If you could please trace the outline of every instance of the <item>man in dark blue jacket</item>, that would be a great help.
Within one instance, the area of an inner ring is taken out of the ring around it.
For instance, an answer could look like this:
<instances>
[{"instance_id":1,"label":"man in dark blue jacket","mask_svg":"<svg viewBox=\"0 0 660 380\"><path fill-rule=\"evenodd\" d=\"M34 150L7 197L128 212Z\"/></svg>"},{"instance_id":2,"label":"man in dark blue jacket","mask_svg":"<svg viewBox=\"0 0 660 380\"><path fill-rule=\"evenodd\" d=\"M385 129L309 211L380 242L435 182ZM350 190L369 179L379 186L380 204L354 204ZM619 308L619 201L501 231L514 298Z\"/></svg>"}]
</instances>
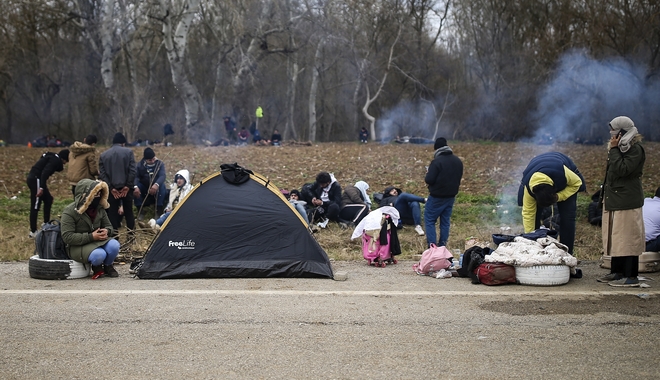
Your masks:
<instances>
[{"instance_id":1,"label":"man in dark blue jacket","mask_svg":"<svg viewBox=\"0 0 660 380\"><path fill-rule=\"evenodd\" d=\"M62 172L64 165L69 161L69 149L63 149L57 154L50 152L44 153L31 169L27 177L27 184L30 191L30 199L31 203L30 214L30 230L29 237L33 239L36 235L38 214L42 201L44 205L44 224L50 220L51 209L54 199L49 190L47 184L49 177L56 172Z\"/></svg>"},{"instance_id":2,"label":"man in dark blue jacket","mask_svg":"<svg viewBox=\"0 0 660 380\"><path fill-rule=\"evenodd\" d=\"M424 218L427 241L429 245L432 243L438 246L445 246L448 240L450 225L450 220L456 195L457 195L462 177L463 171L463 164L461 160L454 155L445 138L441 137L435 140L434 149L434 157L429 166L425 179L429 192L424 212ZM436 241L436 234L435 223L440 217L440 237Z\"/></svg>"},{"instance_id":3,"label":"man in dark blue jacket","mask_svg":"<svg viewBox=\"0 0 660 380\"><path fill-rule=\"evenodd\" d=\"M147 147L144 151L143 159L137 164L137 168L133 193L135 205L138 210L138 220L142 220L143 210L143 206L147 206L153 204L155 199L157 210L157 217L163 213L167 190L165 185L166 173L165 164L157 158L152 148Z\"/></svg>"}]
</instances>

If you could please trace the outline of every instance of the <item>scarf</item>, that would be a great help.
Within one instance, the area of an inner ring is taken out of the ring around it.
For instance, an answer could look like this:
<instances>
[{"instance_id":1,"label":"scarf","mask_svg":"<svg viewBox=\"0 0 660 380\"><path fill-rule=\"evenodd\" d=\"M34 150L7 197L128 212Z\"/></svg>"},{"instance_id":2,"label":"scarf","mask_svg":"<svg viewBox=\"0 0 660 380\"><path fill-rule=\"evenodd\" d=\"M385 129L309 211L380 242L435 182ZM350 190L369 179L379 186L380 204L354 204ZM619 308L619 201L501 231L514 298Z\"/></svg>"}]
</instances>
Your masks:
<instances>
[{"instance_id":1,"label":"scarf","mask_svg":"<svg viewBox=\"0 0 660 380\"><path fill-rule=\"evenodd\" d=\"M626 133L620 138L618 146L620 151L624 153L628 151L633 144L634 137L638 135L638 131L633 122L630 118L624 116L620 116L615 118L611 121L609 125L611 134L615 134L622 130ZM611 146L608 148L612 148Z\"/></svg>"},{"instance_id":2,"label":"scarf","mask_svg":"<svg viewBox=\"0 0 660 380\"><path fill-rule=\"evenodd\" d=\"M366 204L370 207L371 207L371 201L366 191L367 190L369 189L369 185L364 181L357 181L354 186L358 189L359 189Z\"/></svg>"},{"instance_id":3,"label":"scarf","mask_svg":"<svg viewBox=\"0 0 660 380\"><path fill-rule=\"evenodd\" d=\"M437 158L439 155L447 153L453 153L452 149L448 146L444 146L434 151L434 158Z\"/></svg>"}]
</instances>

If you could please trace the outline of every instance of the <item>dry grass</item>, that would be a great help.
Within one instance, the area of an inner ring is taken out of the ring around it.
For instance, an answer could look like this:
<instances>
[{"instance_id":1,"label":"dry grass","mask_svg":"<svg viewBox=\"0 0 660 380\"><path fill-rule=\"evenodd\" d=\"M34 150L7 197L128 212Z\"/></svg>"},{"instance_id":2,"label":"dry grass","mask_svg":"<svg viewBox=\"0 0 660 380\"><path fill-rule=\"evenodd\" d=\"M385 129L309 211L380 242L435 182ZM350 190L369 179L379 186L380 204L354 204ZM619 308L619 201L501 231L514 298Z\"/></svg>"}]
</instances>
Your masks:
<instances>
[{"instance_id":1,"label":"dry grass","mask_svg":"<svg viewBox=\"0 0 660 380\"><path fill-rule=\"evenodd\" d=\"M169 181L175 171L184 168L190 169L193 183L219 170L220 164L236 162L268 178L281 188L292 189L312 181L319 171L333 172L341 185L363 180L370 184L370 192L382 191L386 186L394 184L411 193L426 196L427 192L423 180L425 169L432 156L432 147L427 145L389 144L326 143L312 146L248 147L155 147L156 155L166 163ZM515 204L515 196L522 171L530 159L537 154L553 150L564 152L574 159L587 181L588 194L580 194L576 240L576 256L585 259L598 258L601 243L600 230L586 223L586 206L590 200L589 195L598 189L604 175L606 152L602 146L587 146L568 144L545 146L530 144L475 142L449 142L454 151L464 161L465 171L460 193L454 210L449 248L463 250L466 238L473 236L483 241L490 241L490 234L504 231L513 234L521 232L519 209ZM0 211L0 260L23 260L29 258L33 250L33 241L27 238L29 197L25 179L30 167L46 149L19 147L0 148L0 160L3 169L0 175L0 191L4 191L1 201L4 211ZM332 224L315 235L330 257L337 260L362 260L359 238L350 242L351 230L343 230ZM645 143L647 158L643 181L646 193L651 194L660 183L658 164L660 156L660 143ZM70 188L64 172L53 176L49 185L56 199L52 215L57 215L71 199ZM410 257L423 251L426 241L409 227L400 232L403 256ZM143 254L153 236L150 231L139 229L135 244L123 246L123 251L129 259ZM142 158L143 148L135 147L136 159Z\"/></svg>"}]
</instances>

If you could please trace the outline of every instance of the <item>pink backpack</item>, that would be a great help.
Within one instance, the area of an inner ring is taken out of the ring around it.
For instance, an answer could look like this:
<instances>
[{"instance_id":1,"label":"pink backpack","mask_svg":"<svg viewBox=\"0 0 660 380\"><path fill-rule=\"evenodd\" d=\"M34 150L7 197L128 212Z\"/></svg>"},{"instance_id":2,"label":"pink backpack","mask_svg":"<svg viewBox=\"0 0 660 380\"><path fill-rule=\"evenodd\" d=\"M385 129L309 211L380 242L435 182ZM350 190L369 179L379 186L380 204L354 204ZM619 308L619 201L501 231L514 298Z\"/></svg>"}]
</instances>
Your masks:
<instances>
[{"instance_id":1,"label":"pink backpack","mask_svg":"<svg viewBox=\"0 0 660 380\"><path fill-rule=\"evenodd\" d=\"M454 257L447 248L443 246L439 247L434 244L431 244L429 249L425 250L422 255L420 262L413 265L413 270L420 275L428 275L431 273L436 272L442 269L447 269L451 264L450 260L447 260Z\"/></svg>"}]
</instances>

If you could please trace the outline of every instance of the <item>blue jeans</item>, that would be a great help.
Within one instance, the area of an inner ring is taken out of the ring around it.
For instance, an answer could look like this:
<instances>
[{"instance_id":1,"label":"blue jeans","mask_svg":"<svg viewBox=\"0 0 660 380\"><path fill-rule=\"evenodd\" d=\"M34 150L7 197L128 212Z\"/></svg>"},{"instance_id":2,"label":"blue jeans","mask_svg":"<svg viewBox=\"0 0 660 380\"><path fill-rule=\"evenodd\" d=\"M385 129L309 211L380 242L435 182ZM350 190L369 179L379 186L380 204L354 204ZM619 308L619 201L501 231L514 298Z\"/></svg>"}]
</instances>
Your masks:
<instances>
[{"instance_id":1,"label":"blue jeans","mask_svg":"<svg viewBox=\"0 0 660 380\"><path fill-rule=\"evenodd\" d=\"M150 195L148 192L148 188L140 182L137 186L138 186L141 194L139 198L134 199L135 206L139 209L142 205L147 206L153 204L154 200L154 196ZM169 192L165 189L160 189L160 187L155 197L156 199L156 205L163 208L166 196L169 196Z\"/></svg>"},{"instance_id":2,"label":"blue jeans","mask_svg":"<svg viewBox=\"0 0 660 380\"><path fill-rule=\"evenodd\" d=\"M157 219L156 222L157 225L162 226L171 213L171 211L167 211L169 212L166 212Z\"/></svg>"},{"instance_id":3,"label":"blue jeans","mask_svg":"<svg viewBox=\"0 0 660 380\"><path fill-rule=\"evenodd\" d=\"M309 224L308 215L307 217L307 212L304 205L301 202L297 201L291 201L292 200L289 201L305 221L308 225Z\"/></svg>"},{"instance_id":4,"label":"blue jeans","mask_svg":"<svg viewBox=\"0 0 660 380\"><path fill-rule=\"evenodd\" d=\"M448 198L438 198L431 196L429 196L426 203L424 215L425 226L425 230L429 247L432 242L438 246L445 246L448 240L450 227L450 219L452 212L455 199L454 197ZM440 239L436 241L436 231L435 224L438 218L440 218Z\"/></svg>"},{"instance_id":5,"label":"blue jeans","mask_svg":"<svg viewBox=\"0 0 660 380\"><path fill-rule=\"evenodd\" d=\"M421 225L421 208L419 203L424 203L424 198L408 193L404 192L397 196L394 206L399 212L402 223L409 224L412 220L412 224L417 225Z\"/></svg>"},{"instance_id":6,"label":"blue jeans","mask_svg":"<svg viewBox=\"0 0 660 380\"><path fill-rule=\"evenodd\" d=\"M93 266L97 266L102 264L107 265L111 265L114 261L118 254L120 249L120 243L115 239L110 239L102 246L98 247L91 252L89 256L88 260Z\"/></svg>"}]
</instances>

